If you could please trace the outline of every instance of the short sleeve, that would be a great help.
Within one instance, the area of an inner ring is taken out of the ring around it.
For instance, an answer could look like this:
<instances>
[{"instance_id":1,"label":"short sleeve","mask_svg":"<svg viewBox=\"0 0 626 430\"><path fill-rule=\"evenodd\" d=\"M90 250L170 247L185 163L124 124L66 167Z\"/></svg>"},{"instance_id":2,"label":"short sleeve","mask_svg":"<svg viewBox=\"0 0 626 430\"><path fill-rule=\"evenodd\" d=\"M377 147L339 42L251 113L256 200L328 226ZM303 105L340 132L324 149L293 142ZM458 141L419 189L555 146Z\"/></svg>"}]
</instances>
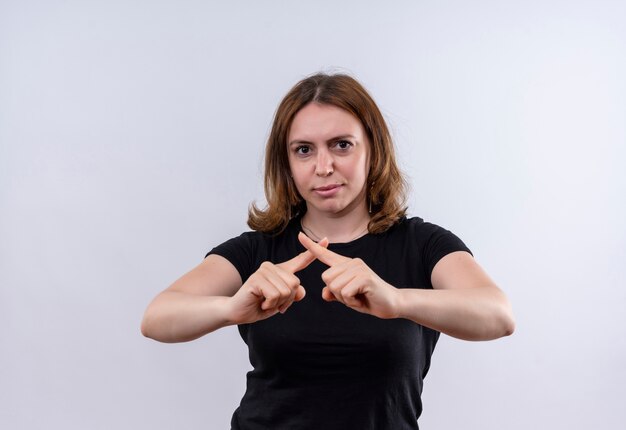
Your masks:
<instances>
[{"instance_id":1,"label":"short sleeve","mask_svg":"<svg viewBox=\"0 0 626 430\"><path fill-rule=\"evenodd\" d=\"M257 237L258 233L252 232L245 232L239 236L231 239L215 247L208 252L205 257L212 254L219 255L225 258L236 268L240 275L244 283L252 273L258 269L254 265L256 260L255 255L257 254L258 242Z\"/></svg>"},{"instance_id":2,"label":"short sleeve","mask_svg":"<svg viewBox=\"0 0 626 430\"><path fill-rule=\"evenodd\" d=\"M425 237L425 241L423 245L423 251L422 255L424 267L429 278L432 274L432 271L439 260L450 253L458 251L465 251L473 255L470 250L460 238L450 231L431 223L424 223L424 229L428 232Z\"/></svg>"}]
</instances>

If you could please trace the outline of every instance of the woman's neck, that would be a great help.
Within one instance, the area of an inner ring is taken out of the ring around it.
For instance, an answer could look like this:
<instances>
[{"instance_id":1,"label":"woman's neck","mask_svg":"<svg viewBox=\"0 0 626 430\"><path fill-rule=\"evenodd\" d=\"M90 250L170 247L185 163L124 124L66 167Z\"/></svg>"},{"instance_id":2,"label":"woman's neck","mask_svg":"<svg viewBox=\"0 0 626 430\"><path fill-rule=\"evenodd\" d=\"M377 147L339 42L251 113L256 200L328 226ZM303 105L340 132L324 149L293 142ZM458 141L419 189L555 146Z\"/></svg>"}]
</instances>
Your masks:
<instances>
[{"instance_id":1,"label":"woman's neck","mask_svg":"<svg viewBox=\"0 0 626 430\"><path fill-rule=\"evenodd\" d=\"M370 215L364 207L363 210L355 210L340 216L335 216L318 213L315 211L307 211L301 219L301 225L305 233L314 240L318 241L325 237L332 243L345 243L350 242L364 235L368 232L367 227L370 220Z\"/></svg>"}]
</instances>

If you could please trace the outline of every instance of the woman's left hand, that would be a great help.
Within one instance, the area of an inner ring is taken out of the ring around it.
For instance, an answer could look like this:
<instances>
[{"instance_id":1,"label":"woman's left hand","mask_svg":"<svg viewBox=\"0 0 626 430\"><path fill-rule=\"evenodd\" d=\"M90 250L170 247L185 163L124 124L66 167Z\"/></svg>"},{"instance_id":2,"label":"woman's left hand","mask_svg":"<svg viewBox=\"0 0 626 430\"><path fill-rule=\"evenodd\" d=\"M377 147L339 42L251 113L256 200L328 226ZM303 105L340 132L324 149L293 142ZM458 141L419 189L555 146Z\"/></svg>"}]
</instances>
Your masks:
<instances>
[{"instance_id":1,"label":"woman's left hand","mask_svg":"<svg viewBox=\"0 0 626 430\"><path fill-rule=\"evenodd\" d=\"M333 252L321 246L301 232L298 237L300 243L307 249L319 260L330 267L321 276L326 285L322 291L322 298L327 301L338 301L359 312L370 314L383 319L398 318L398 309L397 302L399 298L398 289L384 281L359 258L349 258Z\"/></svg>"}]
</instances>

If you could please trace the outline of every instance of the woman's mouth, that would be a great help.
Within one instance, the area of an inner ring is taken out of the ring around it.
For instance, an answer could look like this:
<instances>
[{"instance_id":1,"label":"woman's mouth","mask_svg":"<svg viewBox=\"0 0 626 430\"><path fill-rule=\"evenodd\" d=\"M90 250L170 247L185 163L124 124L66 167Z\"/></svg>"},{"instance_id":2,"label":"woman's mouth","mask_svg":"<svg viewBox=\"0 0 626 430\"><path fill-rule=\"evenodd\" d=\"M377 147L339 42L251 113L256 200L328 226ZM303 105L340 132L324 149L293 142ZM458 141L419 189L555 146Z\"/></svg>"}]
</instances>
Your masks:
<instances>
[{"instance_id":1,"label":"woman's mouth","mask_svg":"<svg viewBox=\"0 0 626 430\"><path fill-rule=\"evenodd\" d=\"M313 190L316 194L322 197L331 197L335 195L341 189L342 185L340 184L330 184L332 185L328 185L319 187L315 187Z\"/></svg>"}]
</instances>

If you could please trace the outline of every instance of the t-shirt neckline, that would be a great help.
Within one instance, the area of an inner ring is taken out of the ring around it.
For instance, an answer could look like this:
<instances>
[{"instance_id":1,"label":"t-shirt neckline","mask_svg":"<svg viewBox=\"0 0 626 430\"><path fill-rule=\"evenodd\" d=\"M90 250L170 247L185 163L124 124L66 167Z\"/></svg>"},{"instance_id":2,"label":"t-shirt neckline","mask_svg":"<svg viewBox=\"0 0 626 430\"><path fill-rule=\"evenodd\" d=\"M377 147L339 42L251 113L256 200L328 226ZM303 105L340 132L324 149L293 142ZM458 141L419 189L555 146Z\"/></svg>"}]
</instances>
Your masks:
<instances>
[{"instance_id":1,"label":"t-shirt neckline","mask_svg":"<svg viewBox=\"0 0 626 430\"><path fill-rule=\"evenodd\" d=\"M368 231L363 234L363 235L356 238L348 242L334 242L329 244L328 249L338 249L350 247L357 245L367 240L372 234ZM302 227L301 221L302 217L298 217L295 223L295 228L297 232L302 232L310 238L315 241L315 239L311 237L306 233Z\"/></svg>"}]
</instances>

